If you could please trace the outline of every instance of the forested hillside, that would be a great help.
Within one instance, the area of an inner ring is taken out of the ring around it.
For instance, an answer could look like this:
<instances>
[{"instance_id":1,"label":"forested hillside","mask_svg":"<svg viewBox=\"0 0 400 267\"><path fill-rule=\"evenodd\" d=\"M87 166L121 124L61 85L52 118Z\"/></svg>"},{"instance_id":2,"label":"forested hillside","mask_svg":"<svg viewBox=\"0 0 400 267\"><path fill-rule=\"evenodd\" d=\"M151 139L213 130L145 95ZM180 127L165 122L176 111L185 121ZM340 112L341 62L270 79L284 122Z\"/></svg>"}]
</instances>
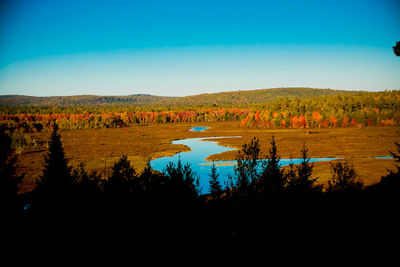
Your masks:
<instances>
[{"instance_id":1,"label":"forested hillside","mask_svg":"<svg viewBox=\"0 0 400 267\"><path fill-rule=\"evenodd\" d=\"M400 123L400 91L384 91L386 92L367 93L367 92L333 96L328 97L324 96L302 99L296 98L294 99L282 98L276 101L269 102L259 105L250 112L241 122L242 126L265 128L312 128L370 126L381 125L391 126Z\"/></svg>"},{"instance_id":2,"label":"forested hillside","mask_svg":"<svg viewBox=\"0 0 400 267\"><path fill-rule=\"evenodd\" d=\"M106 96L88 95L66 96L58 96L40 97L20 95L6 95L0 96L0 105L5 106L77 106L75 105L84 106L88 105L92 106L96 106L111 105L121 106L140 105L157 102L164 100L173 99L172 97L166 97L143 94L135 94L137 95L121 96Z\"/></svg>"},{"instance_id":3,"label":"forested hillside","mask_svg":"<svg viewBox=\"0 0 400 267\"><path fill-rule=\"evenodd\" d=\"M45 106L0 106L0 124L2 128L11 129L18 129L24 132L40 131L49 129L52 121L56 121L61 129L68 130L78 129L101 128L128 127L133 124L192 122L241 121L241 126L246 127L271 128L311 128L344 127L391 126L400 124L400 91L386 91L382 92L363 92L349 93L327 96L320 96L305 98L281 97L276 100L244 105L193 105L183 106L157 105L157 101L147 106L117 106L113 105L95 106L59 106L55 107ZM305 96L307 90L300 90Z\"/></svg>"},{"instance_id":4,"label":"forested hillside","mask_svg":"<svg viewBox=\"0 0 400 267\"><path fill-rule=\"evenodd\" d=\"M182 97L170 97L142 94L123 96L104 96L88 95L66 96L60 96L40 97L17 95L8 95L0 96L0 106L59 106L63 107L74 106L105 106L105 105L130 107L135 106L199 106L222 105L242 105L254 104L272 101L282 97L293 98L306 98L316 96L329 96L333 95L355 93L351 91L324 89L302 88L276 88L272 89L264 89L256 90L236 91L197 95Z\"/></svg>"},{"instance_id":5,"label":"forested hillside","mask_svg":"<svg viewBox=\"0 0 400 267\"><path fill-rule=\"evenodd\" d=\"M173 103L176 105L184 106L207 105L215 105L213 106L228 105L238 107L245 107L250 104L258 104L273 101L282 98L306 98L318 96L329 96L341 94L349 94L354 93L354 91L350 91L326 89L304 88L274 88L272 89L249 90L243 91L221 92L222 93L203 94L178 98L172 100L162 101L165 103Z\"/></svg>"}]
</instances>

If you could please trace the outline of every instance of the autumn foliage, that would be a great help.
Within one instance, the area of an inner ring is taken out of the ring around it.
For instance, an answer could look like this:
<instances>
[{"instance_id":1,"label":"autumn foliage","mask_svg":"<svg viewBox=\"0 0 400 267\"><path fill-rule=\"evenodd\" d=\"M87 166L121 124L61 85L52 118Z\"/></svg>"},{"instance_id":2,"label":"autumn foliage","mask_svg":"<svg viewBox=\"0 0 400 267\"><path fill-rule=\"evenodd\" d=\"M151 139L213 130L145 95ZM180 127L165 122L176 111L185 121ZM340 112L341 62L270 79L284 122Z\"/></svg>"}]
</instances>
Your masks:
<instances>
[{"instance_id":1,"label":"autumn foliage","mask_svg":"<svg viewBox=\"0 0 400 267\"><path fill-rule=\"evenodd\" d=\"M180 106L130 107L109 106L99 107L95 106L45 107L38 106L32 107L10 107L4 106L0 107L0 125L5 128L22 130L26 132L33 132L51 128L51 122L56 121L60 128L64 130L99 128L113 128L128 127L133 124L174 123L181 122L201 122L240 121L241 127L270 128L313 128L346 127L391 126L400 124L400 91L386 91L384 92L368 92L330 96L323 96L308 98L281 98L277 100L258 104L223 106L192 106L184 107Z\"/></svg>"},{"instance_id":2,"label":"autumn foliage","mask_svg":"<svg viewBox=\"0 0 400 267\"><path fill-rule=\"evenodd\" d=\"M23 129L27 132L40 131L45 128L50 128L53 121L56 121L60 128L69 130L78 129L101 128L114 128L127 127L132 124L170 123L185 122L210 122L236 120L243 119L250 111L239 109L208 109L206 110L172 111L150 112L124 112L120 113L114 112L95 114L86 113L82 114L22 114L0 115L0 120L4 126L5 123L8 128L12 128Z\"/></svg>"},{"instance_id":3,"label":"autumn foliage","mask_svg":"<svg viewBox=\"0 0 400 267\"><path fill-rule=\"evenodd\" d=\"M358 127L381 126L391 126L400 124L400 94L397 90L392 92L368 93L360 93L353 95L312 98L308 99L282 99L266 105L266 109L259 109L251 111L241 122L241 126L260 128L316 128L339 127Z\"/></svg>"}]
</instances>

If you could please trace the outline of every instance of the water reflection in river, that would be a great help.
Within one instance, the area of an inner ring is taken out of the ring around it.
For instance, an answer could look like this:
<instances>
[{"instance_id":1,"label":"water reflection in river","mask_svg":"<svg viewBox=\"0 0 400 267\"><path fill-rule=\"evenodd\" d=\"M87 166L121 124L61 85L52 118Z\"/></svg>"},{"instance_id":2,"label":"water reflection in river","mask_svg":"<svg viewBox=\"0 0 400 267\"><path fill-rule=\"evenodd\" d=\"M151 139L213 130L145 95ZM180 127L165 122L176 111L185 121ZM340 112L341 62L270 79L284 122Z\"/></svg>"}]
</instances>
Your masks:
<instances>
[{"instance_id":1,"label":"water reflection in river","mask_svg":"<svg viewBox=\"0 0 400 267\"><path fill-rule=\"evenodd\" d=\"M216 141L211 141L223 138L242 138L239 136L229 136L225 137L213 137L193 138L173 141L172 144L180 144L188 146L192 151L182 152L170 157L164 157L152 160L150 164L152 168L159 171L163 171L169 162L173 162L176 163L180 158L183 164L190 163L192 170L196 172L200 179L201 192L204 194L209 192L209 175L211 168L212 162L204 160L209 156L227 151L236 150L235 148L231 148L218 145ZM234 173L234 167L237 161L216 161L221 183L224 187L227 180L228 174L233 175ZM301 159L281 159L280 163L283 166L289 165L290 163L297 164L301 162ZM337 160L339 158L311 158L310 162Z\"/></svg>"}]
</instances>

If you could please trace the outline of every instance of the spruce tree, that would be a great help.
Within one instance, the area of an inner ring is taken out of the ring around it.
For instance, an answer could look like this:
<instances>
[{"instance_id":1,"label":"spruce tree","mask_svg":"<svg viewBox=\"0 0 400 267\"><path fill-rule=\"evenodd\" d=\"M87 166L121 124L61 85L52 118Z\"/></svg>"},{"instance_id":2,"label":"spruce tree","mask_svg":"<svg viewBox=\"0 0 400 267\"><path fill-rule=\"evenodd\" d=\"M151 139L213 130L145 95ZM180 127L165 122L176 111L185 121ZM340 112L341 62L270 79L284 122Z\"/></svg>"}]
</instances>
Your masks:
<instances>
[{"instance_id":1,"label":"spruce tree","mask_svg":"<svg viewBox=\"0 0 400 267\"><path fill-rule=\"evenodd\" d=\"M353 192L362 190L363 183L359 176L356 172L354 168L353 164L351 164L347 161L343 162L336 162L330 163L331 167L331 171L332 177L328 182L327 192Z\"/></svg>"},{"instance_id":2,"label":"spruce tree","mask_svg":"<svg viewBox=\"0 0 400 267\"><path fill-rule=\"evenodd\" d=\"M272 138L271 143L271 147L269 150L269 155L267 155L267 161L263 165L263 170L260 176L259 183L259 189L265 196L274 194L278 194L282 192L284 188L285 182L285 177L281 168L280 162L280 158L277 152L277 148L274 135Z\"/></svg>"},{"instance_id":3,"label":"spruce tree","mask_svg":"<svg viewBox=\"0 0 400 267\"><path fill-rule=\"evenodd\" d=\"M189 163L183 165L181 160L179 157L176 167L173 162L169 162L163 172L167 179L166 183L166 187L177 199L180 198L186 201L190 201L197 198L201 190L199 183L199 179L196 174L191 168Z\"/></svg>"},{"instance_id":4,"label":"spruce tree","mask_svg":"<svg viewBox=\"0 0 400 267\"><path fill-rule=\"evenodd\" d=\"M238 153L236 160L237 163L234 169L236 177L235 185L242 194L246 193L250 189L250 185L258 180L259 174L259 163L260 153L259 138L254 137L249 144L244 144L241 149Z\"/></svg>"},{"instance_id":5,"label":"spruce tree","mask_svg":"<svg viewBox=\"0 0 400 267\"><path fill-rule=\"evenodd\" d=\"M395 165L395 166L397 170L396 171L388 170L389 172L390 173L383 177L382 176L381 180L379 184L380 188L386 192L396 193L394 194L398 195L398 190L400 186L400 165ZM400 143L394 142L397 147L397 154L394 152L390 151L391 154L393 158L397 164L400 164Z\"/></svg>"},{"instance_id":6,"label":"spruce tree","mask_svg":"<svg viewBox=\"0 0 400 267\"><path fill-rule=\"evenodd\" d=\"M313 165L314 164L310 163L310 159L307 154L308 152L308 147L307 149L304 143L301 151L302 159L301 163L297 166L297 170L299 182L302 187L308 188L312 187L312 186L315 181L311 179L311 177L313 169Z\"/></svg>"},{"instance_id":7,"label":"spruce tree","mask_svg":"<svg viewBox=\"0 0 400 267\"><path fill-rule=\"evenodd\" d=\"M221 186L219 180L219 174L217 171L217 170L214 160L211 169L211 173L209 174L210 178L209 180L210 186L210 191L211 195L216 196L221 193Z\"/></svg>"},{"instance_id":8,"label":"spruce tree","mask_svg":"<svg viewBox=\"0 0 400 267\"><path fill-rule=\"evenodd\" d=\"M9 213L14 213L18 208L18 185L22 182L23 176L16 175L16 161L17 159L11 146L11 139L4 129L0 129L0 206L3 211Z\"/></svg>"},{"instance_id":9,"label":"spruce tree","mask_svg":"<svg viewBox=\"0 0 400 267\"><path fill-rule=\"evenodd\" d=\"M317 178L311 178L313 170L313 165L308 157L308 147L307 149L304 143L301 152L302 160L300 164L296 166L297 174L296 176L292 177L288 180L288 190L297 194L302 194L314 192L318 192L322 190L321 186L315 185Z\"/></svg>"},{"instance_id":10,"label":"spruce tree","mask_svg":"<svg viewBox=\"0 0 400 267\"><path fill-rule=\"evenodd\" d=\"M400 56L400 41L396 42L396 45L392 47L394 52L396 56Z\"/></svg>"},{"instance_id":11,"label":"spruce tree","mask_svg":"<svg viewBox=\"0 0 400 267\"><path fill-rule=\"evenodd\" d=\"M48 143L49 147L48 153L44 157L44 167L43 172L37 182L36 192L41 203L39 204L44 206L42 207L55 208L60 208L60 205L67 205L70 200L74 183L71 174L71 170L68 164L63 147L60 134L58 132L58 126L54 121L53 126L53 130L50 139Z\"/></svg>"},{"instance_id":12,"label":"spruce tree","mask_svg":"<svg viewBox=\"0 0 400 267\"><path fill-rule=\"evenodd\" d=\"M107 206L106 210L109 215L118 217L124 214L129 214L131 210L137 209L137 204L135 200L136 194L134 194L138 191L138 187L136 187L134 182L136 177L136 173L126 155L122 155L112 166L112 170L106 181L104 181L104 196L107 201Z\"/></svg>"}]
</instances>

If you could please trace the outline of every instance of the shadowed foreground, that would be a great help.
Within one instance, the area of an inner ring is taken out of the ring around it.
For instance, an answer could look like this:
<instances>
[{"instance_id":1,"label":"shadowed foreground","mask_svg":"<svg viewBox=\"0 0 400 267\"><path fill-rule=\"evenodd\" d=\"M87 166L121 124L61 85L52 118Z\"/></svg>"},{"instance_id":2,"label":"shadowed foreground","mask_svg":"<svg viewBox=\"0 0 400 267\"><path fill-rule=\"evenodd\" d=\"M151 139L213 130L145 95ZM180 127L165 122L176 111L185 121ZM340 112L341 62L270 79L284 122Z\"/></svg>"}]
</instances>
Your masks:
<instances>
[{"instance_id":1,"label":"shadowed foreground","mask_svg":"<svg viewBox=\"0 0 400 267\"><path fill-rule=\"evenodd\" d=\"M300 150L303 157L302 163L284 170L280 168L275 138L271 142L267 162L259 166L260 150L259 140L255 138L243 146L237 157L237 166L226 191L218 185L218 173L214 168L210 174L211 191L209 195L200 195L196 176L188 165L170 163L163 173L154 172L148 167L138 176L126 156L122 156L112 167L112 172L105 178L95 173L87 173L84 165L71 169L65 156L57 125L54 126L42 174L34 191L17 196L18 185L23 178L15 174L15 158L8 135L1 133L1 170L2 195L1 203L6 225L3 229L7 250L23 254L30 253L45 257L51 255L100 257L114 255L129 259L132 264L151 265L184 264L188 265L272 263L277 260L316 261L315 255L338 259L359 257L359 253L377 253L383 250L390 251L391 242L385 240L398 232L398 212L400 168L384 177L379 184L363 188L350 162L338 162L331 165L332 178L324 190L311 176L313 167L308 158L308 150L304 145ZM394 159L399 163L400 157L393 152Z\"/></svg>"}]
</instances>

